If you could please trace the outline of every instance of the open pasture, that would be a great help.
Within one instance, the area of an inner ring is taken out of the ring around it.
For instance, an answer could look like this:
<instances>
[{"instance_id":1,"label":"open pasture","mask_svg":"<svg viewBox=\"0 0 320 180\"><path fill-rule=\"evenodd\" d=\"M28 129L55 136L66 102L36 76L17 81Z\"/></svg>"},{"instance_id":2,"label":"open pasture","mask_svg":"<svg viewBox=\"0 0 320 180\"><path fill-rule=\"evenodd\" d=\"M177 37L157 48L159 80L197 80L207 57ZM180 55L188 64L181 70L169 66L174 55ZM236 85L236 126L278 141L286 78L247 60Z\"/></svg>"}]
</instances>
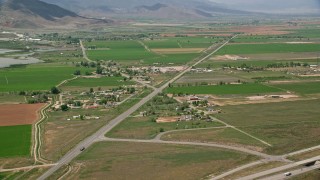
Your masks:
<instances>
[{"instance_id":1,"label":"open pasture","mask_svg":"<svg viewBox=\"0 0 320 180\"><path fill-rule=\"evenodd\" d=\"M95 41L91 42L86 42L85 46L90 50L87 50L88 57L93 60L139 60L143 59L157 56L157 55L149 51L138 42L136 41Z\"/></svg>"},{"instance_id":2,"label":"open pasture","mask_svg":"<svg viewBox=\"0 0 320 180\"><path fill-rule=\"evenodd\" d=\"M98 49L96 50L103 49L140 49L144 47L136 41L93 41L91 42L85 42L85 47L88 49Z\"/></svg>"},{"instance_id":3,"label":"open pasture","mask_svg":"<svg viewBox=\"0 0 320 180\"><path fill-rule=\"evenodd\" d=\"M105 136L110 137L118 138L139 139L151 139L153 138L160 133L161 128L165 131L180 129L204 128L209 127L217 127L222 126L222 124L215 122L196 121L192 122L180 122L160 123L152 122L150 118L148 117L130 117L132 118L128 118L111 131Z\"/></svg>"},{"instance_id":4,"label":"open pasture","mask_svg":"<svg viewBox=\"0 0 320 180\"><path fill-rule=\"evenodd\" d=\"M284 53L305 52L316 52L320 51L320 44L296 44L276 43L269 43L267 44L231 44L227 45L220 50L218 51L216 55L224 55L228 54L232 55L253 54L257 54L278 53Z\"/></svg>"},{"instance_id":5,"label":"open pasture","mask_svg":"<svg viewBox=\"0 0 320 180\"><path fill-rule=\"evenodd\" d=\"M295 36L299 36L305 38L320 38L320 34L319 33L320 29L318 25L317 27L305 28L300 29L292 31L290 35Z\"/></svg>"},{"instance_id":6,"label":"open pasture","mask_svg":"<svg viewBox=\"0 0 320 180\"><path fill-rule=\"evenodd\" d=\"M20 125L33 124L39 118L38 113L38 111L45 105L43 104L9 104L7 105L0 105L0 126L9 126Z\"/></svg>"},{"instance_id":7,"label":"open pasture","mask_svg":"<svg viewBox=\"0 0 320 180\"><path fill-rule=\"evenodd\" d=\"M185 54L192 53L200 53L204 50L206 49L203 48L165 48L161 49L152 49L153 52L161 54L183 54L187 53Z\"/></svg>"},{"instance_id":8,"label":"open pasture","mask_svg":"<svg viewBox=\"0 0 320 180\"><path fill-rule=\"evenodd\" d=\"M176 48L206 48L219 41L219 39L218 38L204 37L167 37L167 38L152 40L144 41L145 44L151 49L157 49Z\"/></svg>"},{"instance_id":9,"label":"open pasture","mask_svg":"<svg viewBox=\"0 0 320 180\"><path fill-rule=\"evenodd\" d=\"M307 38L299 38L294 36L290 34L286 34L288 35L278 35L274 36L262 35L251 35L253 36L246 35L242 35L235 38L230 42L232 43L276 43L295 42L311 42L313 41Z\"/></svg>"},{"instance_id":10,"label":"open pasture","mask_svg":"<svg viewBox=\"0 0 320 180\"><path fill-rule=\"evenodd\" d=\"M26 103L25 97L23 96L18 95L14 94L4 93L0 93L0 104L15 104Z\"/></svg>"},{"instance_id":11,"label":"open pasture","mask_svg":"<svg viewBox=\"0 0 320 180\"><path fill-rule=\"evenodd\" d=\"M289 83L273 84L272 86L283 89L293 92L301 94L316 94L320 93L320 82L318 81L314 82L307 82L293 83Z\"/></svg>"},{"instance_id":12,"label":"open pasture","mask_svg":"<svg viewBox=\"0 0 320 180\"><path fill-rule=\"evenodd\" d=\"M176 87L171 87L166 89L166 93L177 94L181 93L186 94L205 94L226 95L230 95L257 94L270 93L283 92L280 89L263 85L264 84L253 83L249 83L251 84L237 84L223 85L203 86L196 86Z\"/></svg>"},{"instance_id":13,"label":"open pasture","mask_svg":"<svg viewBox=\"0 0 320 180\"><path fill-rule=\"evenodd\" d=\"M311 147L317 145L320 139L320 122L319 99L314 100L292 101L288 102L268 103L256 105L255 104L245 105L227 106L221 107L222 113L217 116L218 118L251 134L271 144L272 146L265 149L266 152L274 154L279 154L291 152L305 148Z\"/></svg>"},{"instance_id":14,"label":"open pasture","mask_svg":"<svg viewBox=\"0 0 320 180\"><path fill-rule=\"evenodd\" d=\"M74 162L76 164L80 163L84 165L79 169L78 173L71 172L69 178L74 179L86 179L92 177L102 178L108 176L109 179L167 179L171 177L175 179L200 179L205 178L209 175L214 174L216 175L243 164L256 160L255 157L231 151L221 149L205 147L199 147L176 145L155 144L122 142L100 142L95 144L79 156ZM102 159L101 157L106 157Z\"/></svg>"},{"instance_id":15,"label":"open pasture","mask_svg":"<svg viewBox=\"0 0 320 180\"><path fill-rule=\"evenodd\" d=\"M174 141L195 142L215 143L226 144L236 146L244 146L250 149L252 149L260 151L265 147L265 145L258 141L242 133L231 128L222 128L220 129L204 129L200 130L184 131L180 131L176 132L168 133L161 137L162 140Z\"/></svg>"},{"instance_id":16,"label":"open pasture","mask_svg":"<svg viewBox=\"0 0 320 180\"><path fill-rule=\"evenodd\" d=\"M31 125L21 125L19 126L4 126L0 127L0 158L14 157L21 156L29 156L30 154L31 141L32 127Z\"/></svg>"},{"instance_id":17,"label":"open pasture","mask_svg":"<svg viewBox=\"0 0 320 180\"><path fill-rule=\"evenodd\" d=\"M187 63L191 61L200 55L197 53L189 53L187 54L167 54L162 56L150 58L148 58L142 61L144 65L145 64L149 65L156 64L173 65L182 65Z\"/></svg>"},{"instance_id":18,"label":"open pasture","mask_svg":"<svg viewBox=\"0 0 320 180\"><path fill-rule=\"evenodd\" d=\"M54 64L39 64L35 65L22 66L15 68L8 68L0 70L0 92L23 91L47 90L50 90L50 88L59 84L64 80L69 79L73 77L73 73L77 70L79 70L83 72L88 71L93 71L92 69L76 67L70 65Z\"/></svg>"},{"instance_id":19,"label":"open pasture","mask_svg":"<svg viewBox=\"0 0 320 180\"><path fill-rule=\"evenodd\" d=\"M147 58L156 57L157 55L144 49L138 48L134 49L120 49L100 50L88 50L87 53L89 58L93 60L99 61L100 60L110 60L119 61L123 60L127 61L132 60L141 60Z\"/></svg>"}]
</instances>

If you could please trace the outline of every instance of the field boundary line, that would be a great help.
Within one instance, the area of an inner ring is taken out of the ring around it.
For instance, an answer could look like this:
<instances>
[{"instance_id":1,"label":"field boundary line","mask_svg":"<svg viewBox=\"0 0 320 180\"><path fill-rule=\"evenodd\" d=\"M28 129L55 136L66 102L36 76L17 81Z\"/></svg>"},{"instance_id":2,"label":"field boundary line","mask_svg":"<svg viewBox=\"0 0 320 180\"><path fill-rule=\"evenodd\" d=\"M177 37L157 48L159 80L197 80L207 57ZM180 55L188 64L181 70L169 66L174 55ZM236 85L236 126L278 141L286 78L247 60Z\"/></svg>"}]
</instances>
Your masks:
<instances>
[{"instance_id":1,"label":"field boundary line","mask_svg":"<svg viewBox=\"0 0 320 180\"><path fill-rule=\"evenodd\" d=\"M259 139L259 138L252 135L242 130L240 130L240 129L225 122L221 120L216 118L217 117L210 116L213 120L223 124L228 128L228 127L233 129L252 138L270 147L272 147L272 145L263 140ZM192 109L196 109L192 104L191 107ZM207 112L203 111L201 112L205 112L203 113L208 114Z\"/></svg>"},{"instance_id":2,"label":"field boundary line","mask_svg":"<svg viewBox=\"0 0 320 180\"><path fill-rule=\"evenodd\" d=\"M24 170L28 170L36 168L47 167L55 166L57 164L45 164L43 165L37 165L22 167L17 168L5 169L0 169L0 172L6 172L15 171Z\"/></svg>"},{"instance_id":3,"label":"field boundary line","mask_svg":"<svg viewBox=\"0 0 320 180\"><path fill-rule=\"evenodd\" d=\"M290 153L284 155L283 157L287 157L301 154L308 152L314 151L315 150L320 149L320 145L319 145L317 146L316 146L304 149Z\"/></svg>"},{"instance_id":4,"label":"field boundary line","mask_svg":"<svg viewBox=\"0 0 320 180\"><path fill-rule=\"evenodd\" d=\"M7 76L5 74L5 78L8 86L9 82Z\"/></svg>"},{"instance_id":5,"label":"field boundary line","mask_svg":"<svg viewBox=\"0 0 320 180\"><path fill-rule=\"evenodd\" d=\"M229 127L246 135L256 140L257 140L262 143L270 147L272 147L272 145L263 140L259 139L259 138L252 135L240 129L225 122L221 120L211 116L211 118L212 118L217 121L224 124Z\"/></svg>"},{"instance_id":6,"label":"field boundary line","mask_svg":"<svg viewBox=\"0 0 320 180\"><path fill-rule=\"evenodd\" d=\"M145 44L141 41L137 41L138 43L144 47L144 49L148 51L149 52L151 52L150 48Z\"/></svg>"},{"instance_id":7,"label":"field boundary line","mask_svg":"<svg viewBox=\"0 0 320 180\"><path fill-rule=\"evenodd\" d=\"M83 58L88 61L91 62L95 62L90 59L88 57L86 53L86 50L84 45L83 44L82 40L79 40L81 49L82 50Z\"/></svg>"},{"instance_id":8,"label":"field boundary line","mask_svg":"<svg viewBox=\"0 0 320 180\"><path fill-rule=\"evenodd\" d=\"M79 77L77 76L75 77L73 77L73 78L62 81L61 83L56 86L59 87L60 87L65 84L69 82L77 79Z\"/></svg>"}]
</instances>

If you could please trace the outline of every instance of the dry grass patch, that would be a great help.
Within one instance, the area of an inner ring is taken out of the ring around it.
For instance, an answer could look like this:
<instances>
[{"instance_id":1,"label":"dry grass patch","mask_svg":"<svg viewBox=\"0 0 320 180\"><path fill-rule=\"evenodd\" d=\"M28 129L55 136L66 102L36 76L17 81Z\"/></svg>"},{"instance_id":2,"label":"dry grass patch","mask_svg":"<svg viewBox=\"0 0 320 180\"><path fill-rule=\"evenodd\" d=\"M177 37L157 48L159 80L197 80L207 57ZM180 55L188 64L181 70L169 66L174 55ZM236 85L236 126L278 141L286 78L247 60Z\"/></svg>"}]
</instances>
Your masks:
<instances>
[{"instance_id":1,"label":"dry grass patch","mask_svg":"<svg viewBox=\"0 0 320 180\"><path fill-rule=\"evenodd\" d=\"M108 179L193 179L200 179L206 177L211 174L219 174L225 171L246 163L250 162L256 159L256 158L252 156L225 150L215 148L173 145L137 143L111 142L101 142L96 144L83 153L75 162L83 165L77 173L73 173L67 178L72 179L86 179L90 178L97 179L108 177Z\"/></svg>"}]
</instances>

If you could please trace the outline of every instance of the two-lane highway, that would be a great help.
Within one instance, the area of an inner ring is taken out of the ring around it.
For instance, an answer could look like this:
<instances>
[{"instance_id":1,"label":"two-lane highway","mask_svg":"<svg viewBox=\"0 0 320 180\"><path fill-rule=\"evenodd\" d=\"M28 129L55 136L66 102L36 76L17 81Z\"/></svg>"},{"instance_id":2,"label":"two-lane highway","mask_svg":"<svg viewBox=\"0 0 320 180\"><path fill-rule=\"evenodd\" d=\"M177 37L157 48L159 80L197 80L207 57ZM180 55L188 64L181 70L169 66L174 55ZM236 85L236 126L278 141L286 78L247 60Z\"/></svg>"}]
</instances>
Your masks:
<instances>
[{"instance_id":1,"label":"two-lane highway","mask_svg":"<svg viewBox=\"0 0 320 180\"><path fill-rule=\"evenodd\" d=\"M83 147L87 148L94 144L96 140L99 140L99 137L104 135L107 133L120 123L146 103L158 94L162 92L165 88L167 88L170 83L172 83L177 80L181 77L186 73L191 70L192 66L195 66L202 62L211 56L222 48L229 43L229 41L236 37L238 35L235 35L223 44L218 48L206 56L202 58L194 64L176 76L168 82L161 87L159 88L154 89L154 91L139 102L123 113L116 118L111 121L96 132L92 135L82 141L71 150L56 163L56 165L51 168L38 178L39 180L43 180L47 178L64 165L69 163L76 157L81 154L81 153L80 149ZM80 42L82 47L84 47L83 46L82 42ZM85 53L83 57L86 57Z\"/></svg>"}]
</instances>

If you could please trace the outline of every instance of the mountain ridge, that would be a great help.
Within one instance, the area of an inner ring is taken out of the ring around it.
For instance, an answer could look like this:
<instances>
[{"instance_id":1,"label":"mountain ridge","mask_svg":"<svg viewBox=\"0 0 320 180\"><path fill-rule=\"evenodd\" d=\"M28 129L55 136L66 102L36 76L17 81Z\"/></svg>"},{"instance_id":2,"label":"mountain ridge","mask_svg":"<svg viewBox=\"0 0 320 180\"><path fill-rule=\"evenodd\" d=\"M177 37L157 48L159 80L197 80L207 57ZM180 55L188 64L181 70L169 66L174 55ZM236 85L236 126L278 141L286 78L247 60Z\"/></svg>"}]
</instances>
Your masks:
<instances>
[{"instance_id":1,"label":"mountain ridge","mask_svg":"<svg viewBox=\"0 0 320 180\"><path fill-rule=\"evenodd\" d=\"M7 27L18 28L36 28L55 27L59 27L64 28L63 25L67 28L75 27L80 26L84 26L87 24L108 23L112 21L88 18L81 16L69 10L62 8L57 5L51 4L37 0L0 0L0 22L1 26Z\"/></svg>"},{"instance_id":2,"label":"mountain ridge","mask_svg":"<svg viewBox=\"0 0 320 180\"><path fill-rule=\"evenodd\" d=\"M94 15L97 17L112 17L119 18L117 17L128 18L149 18L164 19L168 18L175 19L199 19L215 17L219 15L242 14L249 14L249 12L242 11L238 10L226 9L223 5L212 2L208 0L183 0L185 1L177 0L130 0L129 4L127 0L91 0L90 3L86 1L80 0L72 0L68 1L60 0L44 0L42 1L53 3L61 6L67 8L69 8L78 13L86 16L90 15ZM109 11L101 11L101 7L106 7ZM72 6L72 4L77 4L77 6Z\"/></svg>"}]
</instances>

